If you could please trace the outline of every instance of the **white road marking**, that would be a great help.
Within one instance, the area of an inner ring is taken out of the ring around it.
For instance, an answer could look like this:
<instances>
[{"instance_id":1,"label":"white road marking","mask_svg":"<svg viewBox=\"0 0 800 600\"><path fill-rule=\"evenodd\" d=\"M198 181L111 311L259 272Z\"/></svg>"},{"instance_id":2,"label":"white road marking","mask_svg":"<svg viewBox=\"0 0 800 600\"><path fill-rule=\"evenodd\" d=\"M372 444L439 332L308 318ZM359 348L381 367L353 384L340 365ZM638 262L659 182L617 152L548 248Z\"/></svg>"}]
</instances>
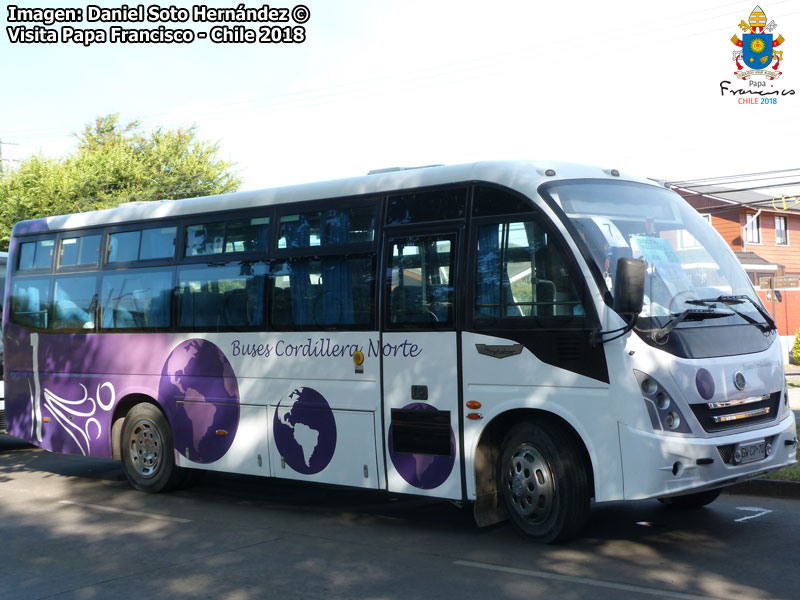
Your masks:
<instances>
[{"instance_id":1,"label":"white road marking","mask_svg":"<svg viewBox=\"0 0 800 600\"><path fill-rule=\"evenodd\" d=\"M681 600L713 600L712 596L702 596L647 587L599 580L582 577L563 575L541 571L522 569L468 561L455 561L454 564L460 566L490 570L506 573L562 582L584 585L620 591L632 592L666 598L673 598Z\"/></svg>"},{"instance_id":2,"label":"white road marking","mask_svg":"<svg viewBox=\"0 0 800 600\"><path fill-rule=\"evenodd\" d=\"M58 502L62 504L78 506L102 511L129 515L178 523L187 523L192 522L192 520L183 518L173 517L142 512L122 509L100 505L63 500Z\"/></svg>"},{"instance_id":3,"label":"white road marking","mask_svg":"<svg viewBox=\"0 0 800 600\"><path fill-rule=\"evenodd\" d=\"M762 508L758 507L737 507L737 510L759 513L752 515L740 518L735 520L735 522L742 522L748 520L757 518L765 515L772 512L772 510Z\"/></svg>"}]
</instances>

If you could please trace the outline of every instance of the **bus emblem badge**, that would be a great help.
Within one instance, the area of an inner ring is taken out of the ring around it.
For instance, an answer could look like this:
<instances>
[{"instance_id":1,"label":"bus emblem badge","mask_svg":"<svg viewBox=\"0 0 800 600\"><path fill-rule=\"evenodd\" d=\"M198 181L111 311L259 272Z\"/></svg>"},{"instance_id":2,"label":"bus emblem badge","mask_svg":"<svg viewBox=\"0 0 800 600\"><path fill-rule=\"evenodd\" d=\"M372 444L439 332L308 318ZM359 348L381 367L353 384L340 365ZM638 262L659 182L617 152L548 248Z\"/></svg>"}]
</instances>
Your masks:
<instances>
[{"instance_id":1,"label":"bus emblem badge","mask_svg":"<svg viewBox=\"0 0 800 600\"><path fill-rule=\"evenodd\" d=\"M735 386L738 390L743 390L746 385L746 380L744 375L741 371L737 371L734 375L733 381Z\"/></svg>"},{"instance_id":2,"label":"bus emblem badge","mask_svg":"<svg viewBox=\"0 0 800 600\"><path fill-rule=\"evenodd\" d=\"M476 348L479 354L501 359L521 354L524 344L500 345L476 344Z\"/></svg>"}]
</instances>

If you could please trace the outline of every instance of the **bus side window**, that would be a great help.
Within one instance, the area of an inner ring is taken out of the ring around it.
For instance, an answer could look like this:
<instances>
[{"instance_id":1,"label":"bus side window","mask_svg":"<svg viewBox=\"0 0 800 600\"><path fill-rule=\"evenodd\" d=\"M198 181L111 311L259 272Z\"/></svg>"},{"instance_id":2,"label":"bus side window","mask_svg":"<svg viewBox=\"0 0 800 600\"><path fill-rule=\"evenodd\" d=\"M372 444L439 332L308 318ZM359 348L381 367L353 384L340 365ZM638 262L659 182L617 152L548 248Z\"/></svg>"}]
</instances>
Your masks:
<instances>
[{"instance_id":1,"label":"bus side window","mask_svg":"<svg viewBox=\"0 0 800 600\"><path fill-rule=\"evenodd\" d=\"M178 273L178 287L179 327L207 331L246 329L264 326L264 287L268 268L266 263L255 261L233 261L225 264L208 265L204 264L184 266L180 267Z\"/></svg>"},{"instance_id":2,"label":"bus side window","mask_svg":"<svg viewBox=\"0 0 800 600\"><path fill-rule=\"evenodd\" d=\"M554 242L552 235L535 220L484 225L478 229L475 319L517 319L529 317L572 317L582 320L583 308L581 300L559 248Z\"/></svg>"},{"instance_id":3,"label":"bus side window","mask_svg":"<svg viewBox=\"0 0 800 600\"><path fill-rule=\"evenodd\" d=\"M373 322L375 255L355 256L332 255L320 257L296 257L276 265L271 275L273 279L271 324L274 329L289 329L296 327L368 326Z\"/></svg>"},{"instance_id":4,"label":"bus side window","mask_svg":"<svg viewBox=\"0 0 800 600\"><path fill-rule=\"evenodd\" d=\"M392 241L389 268L387 275L388 326L423 328L448 328L453 326L453 284L451 276L454 272L453 263L455 238L451 235L437 235L431 236L407 238Z\"/></svg>"},{"instance_id":5,"label":"bus side window","mask_svg":"<svg viewBox=\"0 0 800 600\"><path fill-rule=\"evenodd\" d=\"M140 330L170 327L170 301L173 275L172 270L154 269L132 269L123 271L110 271L103 275L100 299L101 305L100 325L102 329L117 329Z\"/></svg>"},{"instance_id":6,"label":"bus side window","mask_svg":"<svg viewBox=\"0 0 800 600\"><path fill-rule=\"evenodd\" d=\"M10 317L12 322L18 325L34 329L45 330L49 327L50 291L50 277L45 278L15 278L12 285L10 301Z\"/></svg>"},{"instance_id":7,"label":"bus side window","mask_svg":"<svg viewBox=\"0 0 800 600\"><path fill-rule=\"evenodd\" d=\"M177 231L175 226L111 233L109 237L107 263L126 262L132 262L138 260L166 259L174 256Z\"/></svg>"},{"instance_id":8,"label":"bus side window","mask_svg":"<svg viewBox=\"0 0 800 600\"><path fill-rule=\"evenodd\" d=\"M100 245L102 240L102 236L98 234L79 237L65 238L61 240L59 255L59 259L57 265L59 268L81 266L97 266L99 259Z\"/></svg>"},{"instance_id":9,"label":"bus side window","mask_svg":"<svg viewBox=\"0 0 800 600\"><path fill-rule=\"evenodd\" d=\"M97 276L93 274L78 276L63 276L55 278L52 329L57 330L95 330L95 317L98 299L97 294Z\"/></svg>"},{"instance_id":10,"label":"bus side window","mask_svg":"<svg viewBox=\"0 0 800 600\"><path fill-rule=\"evenodd\" d=\"M55 243L55 239L46 239L33 242L26 242L21 244L17 268L18 270L43 269L50 268L52 265Z\"/></svg>"}]
</instances>

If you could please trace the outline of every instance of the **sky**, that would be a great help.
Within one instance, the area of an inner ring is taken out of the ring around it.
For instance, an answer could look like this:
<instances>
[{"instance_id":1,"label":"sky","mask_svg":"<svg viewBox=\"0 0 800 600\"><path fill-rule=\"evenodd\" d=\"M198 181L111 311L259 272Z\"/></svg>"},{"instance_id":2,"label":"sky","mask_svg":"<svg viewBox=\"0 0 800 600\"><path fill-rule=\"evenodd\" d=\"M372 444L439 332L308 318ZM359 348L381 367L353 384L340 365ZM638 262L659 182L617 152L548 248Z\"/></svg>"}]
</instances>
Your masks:
<instances>
[{"instance_id":1,"label":"sky","mask_svg":"<svg viewBox=\"0 0 800 600\"><path fill-rule=\"evenodd\" d=\"M140 120L145 127L185 127L197 124L199 138L219 142L221 156L235 162L246 190L365 174L371 169L505 159L557 160L591 164L657 179L680 180L797 168L800 133L800 4L795 0L672 0L668 2L558 0L498 0L491 3L468 0L301 0L310 11L303 44L216 44L207 39L185 44L11 44L8 3L0 15L0 138L3 158L20 160L35 153L62 157L75 148L74 134L101 114L120 113L121 121ZM768 83L763 75L737 82L731 37L745 33L738 26L758 4L783 38L780 77ZM719 93L721 80L744 90L759 82L790 95L776 96L777 104L739 104L740 96ZM54 8L121 7L123 2L18 1L17 6ZM210 25L191 21L165 25L207 32ZM196 3L175 1L143 5L191 7ZM122 23L125 28L154 27L162 23ZM299 3L276 1L270 7L291 9ZM91 29L110 25L83 22L71 26ZM237 6L237 2L208 2L211 7ZM244 0L245 7L260 8L263 2ZM256 32L264 23L244 23Z\"/></svg>"}]
</instances>

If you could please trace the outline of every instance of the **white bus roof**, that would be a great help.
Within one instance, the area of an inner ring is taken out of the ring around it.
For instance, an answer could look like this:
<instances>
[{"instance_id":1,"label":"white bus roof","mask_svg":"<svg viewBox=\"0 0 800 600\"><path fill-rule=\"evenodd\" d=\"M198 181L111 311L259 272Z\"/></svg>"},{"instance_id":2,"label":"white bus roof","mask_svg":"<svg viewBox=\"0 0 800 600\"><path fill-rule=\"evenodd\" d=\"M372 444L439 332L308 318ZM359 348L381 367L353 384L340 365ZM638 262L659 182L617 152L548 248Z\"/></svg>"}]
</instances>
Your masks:
<instances>
[{"instance_id":1,"label":"white bus roof","mask_svg":"<svg viewBox=\"0 0 800 600\"><path fill-rule=\"evenodd\" d=\"M52 231L138 221L158 220L209 212L217 212L286 203L384 193L401 190L442 185L455 182L484 181L507 186L535 198L538 186L547 181L588 178L632 181L657 185L651 180L633 177L607 169L570 163L529 161L493 161L456 165L401 169L381 169L364 176L266 189L184 199L126 203L116 208L47 218L47 230ZM556 175L548 174L552 170Z\"/></svg>"}]
</instances>

